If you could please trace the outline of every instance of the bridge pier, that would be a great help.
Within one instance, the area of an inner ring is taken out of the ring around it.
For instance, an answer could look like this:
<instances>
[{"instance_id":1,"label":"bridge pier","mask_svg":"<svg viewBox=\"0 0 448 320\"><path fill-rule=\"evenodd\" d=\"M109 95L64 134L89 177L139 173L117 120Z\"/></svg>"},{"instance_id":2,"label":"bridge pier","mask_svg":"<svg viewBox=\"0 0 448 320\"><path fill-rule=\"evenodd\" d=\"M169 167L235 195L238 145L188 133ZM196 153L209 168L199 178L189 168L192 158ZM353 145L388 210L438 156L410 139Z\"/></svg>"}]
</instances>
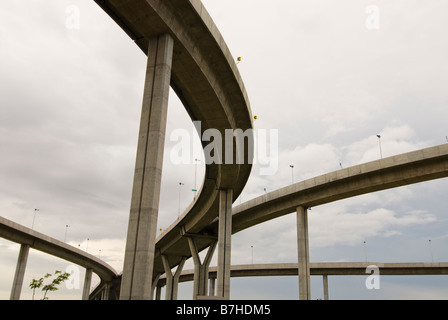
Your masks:
<instances>
[{"instance_id":1,"label":"bridge pier","mask_svg":"<svg viewBox=\"0 0 448 320\"><path fill-rule=\"evenodd\" d=\"M167 114L174 41L169 35L165 34L149 39L149 45L148 60L141 117L130 212L121 288L120 293L120 300L148 300L152 298L152 280L160 193Z\"/></svg>"},{"instance_id":2,"label":"bridge pier","mask_svg":"<svg viewBox=\"0 0 448 320\"><path fill-rule=\"evenodd\" d=\"M324 300L329 300L328 282L328 275L323 275L323 288L324 296Z\"/></svg>"},{"instance_id":3,"label":"bridge pier","mask_svg":"<svg viewBox=\"0 0 448 320\"><path fill-rule=\"evenodd\" d=\"M209 281L209 294L210 296L214 296L215 294L215 290L216 278L210 278Z\"/></svg>"},{"instance_id":4,"label":"bridge pier","mask_svg":"<svg viewBox=\"0 0 448 320\"><path fill-rule=\"evenodd\" d=\"M14 279L10 297L10 300L19 300L20 298L22 288L23 284L24 275L26 270L27 261L30 247L30 245L24 244L22 244L20 248Z\"/></svg>"},{"instance_id":5,"label":"bridge pier","mask_svg":"<svg viewBox=\"0 0 448 320\"><path fill-rule=\"evenodd\" d=\"M91 287L91 283L93 272L93 270L89 268L86 270L84 283L82 296L82 300L89 300L90 289Z\"/></svg>"},{"instance_id":6,"label":"bridge pier","mask_svg":"<svg viewBox=\"0 0 448 320\"><path fill-rule=\"evenodd\" d=\"M178 296L178 290L179 278L186 260L186 257L183 257L174 275L172 273L171 269L169 265L168 258L166 255L161 255L164 268L166 276L166 285L165 300L177 300Z\"/></svg>"},{"instance_id":7,"label":"bridge pier","mask_svg":"<svg viewBox=\"0 0 448 320\"><path fill-rule=\"evenodd\" d=\"M221 298L230 299L230 289L231 267L231 246L232 224L232 215L233 193L233 189L219 190L219 215L218 238L218 255L217 278L217 290L216 295Z\"/></svg>"},{"instance_id":8,"label":"bridge pier","mask_svg":"<svg viewBox=\"0 0 448 320\"><path fill-rule=\"evenodd\" d=\"M201 261L197 247L192 237L187 237L194 263L194 279L193 296L193 300L197 300L198 296L207 296L207 281L209 277L209 266L217 245L216 241L212 243L208 250L207 254L203 262Z\"/></svg>"},{"instance_id":9,"label":"bridge pier","mask_svg":"<svg viewBox=\"0 0 448 320\"><path fill-rule=\"evenodd\" d=\"M310 275L309 248L308 227L308 209L300 205L297 209L297 215L298 253L298 257L299 291L299 300L311 300Z\"/></svg>"}]
</instances>

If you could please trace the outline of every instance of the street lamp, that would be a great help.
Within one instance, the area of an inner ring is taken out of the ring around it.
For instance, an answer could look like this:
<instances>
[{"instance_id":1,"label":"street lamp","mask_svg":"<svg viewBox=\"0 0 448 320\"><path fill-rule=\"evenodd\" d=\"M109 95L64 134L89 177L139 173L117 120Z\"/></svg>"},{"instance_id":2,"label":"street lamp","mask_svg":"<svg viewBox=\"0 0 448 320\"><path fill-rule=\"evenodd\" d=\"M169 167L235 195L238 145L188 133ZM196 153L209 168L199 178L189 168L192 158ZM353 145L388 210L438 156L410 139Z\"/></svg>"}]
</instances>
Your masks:
<instances>
[{"instance_id":1,"label":"street lamp","mask_svg":"<svg viewBox=\"0 0 448 320\"><path fill-rule=\"evenodd\" d=\"M34 228L34 224L37 211L39 211L39 209L34 209L34 213L33 218L31 230L32 229Z\"/></svg>"},{"instance_id":2,"label":"street lamp","mask_svg":"<svg viewBox=\"0 0 448 320\"><path fill-rule=\"evenodd\" d=\"M251 249L251 263L254 264L254 248L252 244Z\"/></svg>"},{"instance_id":3,"label":"street lamp","mask_svg":"<svg viewBox=\"0 0 448 320\"><path fill-rule=\"evenodd\" d=\"M179 196L178 211L178 218L180 215L180 207L181 191L181 186L185 185L181 182L179 184Z\"/></svg>"},{"instance_id":4,"label":"street lamp","mask_svg":"<svg viewBox=\"0 0 448 320\"><path fill-rule=\"evenodd\" d=\"M430 251L432 262L433 264L434 262L434 261L432 249L432 243L430 239L429 241Z\"/></svg>"},{"instance_id":5,"label":"street lamp","mask_svg":"<svg viewBox=\"0 0 448 320\"><path fill-rule=\"evenodd\" d=\"M294 166L292 165L290 165L290 167L292 170L292 184L294 184Z\"/></svg>"},{"instance_id":6,"label":"street lamp","mask_svg":"<svg viewBox=\"0 0 448 320\"><path fill-rule=\"evenodd\" d=\"M194 190L194 199L196 199L197 191L197 165L199 161L200 163L200 160L199 159L195 159L195 174L194 187L193 192Z\"/></svg>"},{"instance_id":7,"label":"street lamp","mask_svg":"<svg viewBox=\"0 0 448 320\"><path fill-rule=\"evenodd\" d=\"M383 158L382 152L381 141L381 135L377 135L377 136L379 140L380 155L381 159Z\"/></svg>"},{"instance_id":8,"label":"street lamp","mask_svg":"<svg viewBox=\"0 0 448 320\"><path fill-rule=\"evenodd\" d=\"M367 256L367 255L366 240L365 242L364 240L364 244L365 258L366 263L368 261Z\"/></svg>"},{"instance_id":9,"label":"street lamp","mask_svg":"<svg viewBox=\"0 0 448 320\"><path fill-rule=\"evenodd\" d=\"M67 229L71 226L67 225L66 226L65 231L64 242L66 242L67 233Z\"/></svg>"}]
</instances>

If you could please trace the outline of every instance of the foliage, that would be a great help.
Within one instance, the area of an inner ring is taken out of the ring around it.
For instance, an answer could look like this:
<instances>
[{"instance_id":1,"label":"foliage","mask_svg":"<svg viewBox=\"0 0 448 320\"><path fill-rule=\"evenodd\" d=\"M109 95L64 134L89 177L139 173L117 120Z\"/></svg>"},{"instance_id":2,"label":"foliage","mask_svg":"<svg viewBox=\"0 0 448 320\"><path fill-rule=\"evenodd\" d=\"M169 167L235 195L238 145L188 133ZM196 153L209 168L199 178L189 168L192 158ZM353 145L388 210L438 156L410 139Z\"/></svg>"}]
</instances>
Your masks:
<instances>
[{"instance_id":1,"label":"foliage","mask_svg":"<svg viewBox=\"0 0 448 320\"><path fill-rule=\"evenodd\" d=\"M70 276L70 274L65 272L63 273L60 271L56 270L54 274L56 277L49 283L44 285L44 281L52 276L52 274L48 273L43 277L39 279L35 279L33 278L29 285L29 287L33 290L33 294L32 298L34 301L35 294L35 290L41 288L44 293L42 300L48 300L48 299L47 295L48 291L56 291L58 290L58 286L68 279Z\"/></svg>"}]
</instances>

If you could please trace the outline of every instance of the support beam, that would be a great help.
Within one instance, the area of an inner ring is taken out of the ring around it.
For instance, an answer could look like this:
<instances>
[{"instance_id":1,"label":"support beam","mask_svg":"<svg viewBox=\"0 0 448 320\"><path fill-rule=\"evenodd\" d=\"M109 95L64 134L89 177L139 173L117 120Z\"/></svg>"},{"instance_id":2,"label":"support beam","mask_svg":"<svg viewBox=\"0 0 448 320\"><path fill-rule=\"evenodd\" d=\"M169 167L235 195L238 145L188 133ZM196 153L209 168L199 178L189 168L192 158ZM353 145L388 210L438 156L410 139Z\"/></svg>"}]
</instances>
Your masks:
<instances>
[{"instance_id":1,"label":"support beam","mask_svg":"<svg viewBox=\"0 0 448 320\"><path fill-rule=\"evenodd\" d=\"M219 216L218 239L218 257L217 280L217 296L226 299L230 299L230 285L231 263L231 245L232 223L232 213L233 193L233 189L219 190Z\"/></svg>"},{"instance_id":2,"label":"support beam","mask_svg":"<svg viewBox=\"0 0 448 320\"><path fill-rule=\"evenodd\" d=\"M93 271L89 268L90 269L86 269L84 284L82 296L82 300L89 300L90 291L92 278Z\"/></svg>"},{"instance_id":3,"label":"support beam","mask_svg":"<svg viewBox=\"0 0 448 320\"><path fill-rule=\"evenodd\" d=\"M298 250L298 256L299 290L299 300L311 300L310 279L309 249L308 226L308 214L307 209L301 206L297 208L297 218Z\"/></svg>"},{"instance_id":4,"label":"support beam","mask_svg":"<svg viewBox=\"0 0 448 320\"><path fill-rule=\"evenodd\" d=\"M215 294L215 290L216 278L210 278L209 281L210 282L209 285L209 296L214 296Z\"/></svg>"},{"instance_id":5,"label":"support beam","mask_svg":"<svg viewBox=\"0 0 448 320\"><path fill-rule=\"evenodd\" d=\"M30 246L25 244L22 244L20 248L14 279L10 297L11 300L19 300L20 298L22 288L23 284L24 274L25 274L27 262Z\"/></svg>"},{"instance_id":6,"label":"support beam","mask_svg":"<svg viewBox=\"0 0 448 320\"><path fill-rule=\"evenodd\" d=\"M180 262L174 275L173 275L168 261L168 257L165 255L161 255L162 261L163 263L166 276L166 285L165 300L177 300L178 296L178 288L179 278L186 260L186 257L183 257Z\"/></svg>"},{"instance_id":7,"label":"support beam","mask_svg":"<svg viewBox=\"0 0 448 320\"><path fill-rule=\"evenodd\" d=\"M109 300L110 292L110 283L108 283L104 286L104 290L103 288L101 295L101 300Z\"/></svg>"},{"instance_id":8,"label":"support beam","mask_svg":"<svg viewBox=\"0 0 448 320\"><path fill-rule=\"evenodd\" d=\"M158 289L158 285L157 287L160 278L161 274L162 273L158 273L154 279L153 280L152 286L151 289L151 295L150 300L153 300L154 296L154 291L156 288L156 286ZM155 300L160 300L160 296L159 299L155 298L157 299Z\"/></svg>"},{"instance_id":9,"label":"support beam","mask_svg":"<svg viewBox=\"0 0 448 320\"><path fill-rule=\"evenodd\" d=\"M207 287L209 275L209 267L218 242L214 241L209 248L206 256L203 263L201 261L196 244L193 237L187 237L194 263L194 279L193 296L193 300L197 300L198 297L203 296L207 296Z\"/></svg>"},{"instance_id":10,"label":"support beam","mask_svg":"<svg viewBox=\"0 0 448 320\"><path fill-rule=\"evenodd\" d=\"M156 293L155 300L161 300L161 294L162 286L156 286Z\"/></svg>"},{"instance_id":11,"label":"support beam","mask_svg":"<svg viewBox=\"0 0 448 320\"><path fill-rule=\"evenodd\" d=\"M323 275L323 288L324 296L324 300L329 300L328 282L328 275Z\"/></svg>"},{"instance_id":12,"label":"support beam","mask_svg":"<svg viewBox=\"0 0 448 320\"><path fill-rule=\"evenodd\" d=\"M174 42L170 35L165 34L149 39L149 50L138 143L130 213L121 288L120 299L125 300L148 300L152 298L152 291L154 256L161 183L168 103L171 75L173 48Z\"/></svg>"}]
</instances>

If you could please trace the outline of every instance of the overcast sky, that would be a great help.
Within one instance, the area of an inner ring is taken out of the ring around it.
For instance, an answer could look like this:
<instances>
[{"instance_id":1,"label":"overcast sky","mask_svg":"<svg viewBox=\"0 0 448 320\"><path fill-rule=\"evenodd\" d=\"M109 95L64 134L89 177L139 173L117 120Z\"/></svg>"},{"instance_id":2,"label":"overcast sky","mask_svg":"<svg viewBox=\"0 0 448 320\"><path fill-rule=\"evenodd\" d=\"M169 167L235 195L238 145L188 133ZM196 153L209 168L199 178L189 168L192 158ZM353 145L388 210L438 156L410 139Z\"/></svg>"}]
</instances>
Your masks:
<instances>
[{"instance_id":1,"label":"overcast sky","mask_svg":"<svg viewBox=\"0 0 448 320\"><path fill-rule=\"evenodd\" d=\"M387 0L358 1L246 0L203 1L221 32L235 58L243 57L238 65L248 94L257 129L279 130L279 166L276 175L261 176L256 166L238 204L290 184L293 176L294 182L380 158L380 150L377 135L381 134L381 151L386 157L448 142L448 40L446 36L448 5L447 1ZM128 219L146 60L144 54L128 37L92 0L2 0L0 6L0 215L30 228L37 208L33 229L99 256L121 273ZM448 205L446 196L448 180L444 179L367 195L313 208L309 216L311 262L341 261L362 262L448 262ZM297 262L295 215L291 214L239 233L232 238L232 264L265 263ZM365 277L329 277L330 299L421 299L448 298L448 280L444 277L381 277L381 290L366 290ZM192 202L195 177L195 165L173 165L168 155L174 144L168 138L175 129L192 130L192 123L173 92L170 96L166 147L158 228L167 228L179 215L179 182L184 183L180 199L181 212ZM298 279L286 278L232 279L232 299L298 299ZM19 246L0 238L0 299L9 299ZM22 299L31 299L31 290L25 285L33 278L70 265L66 262L31 250ZM64 289L49 298L79 299L82 291ZM312 299L323 298L321 277L312 277ZM191 299L191 284L181 284L180 298ZM73 23L71 5L79 10L79 28ZM202 182L204 167L200 165L197 172L197 185Z\"/></svg>"}]
</instances>

